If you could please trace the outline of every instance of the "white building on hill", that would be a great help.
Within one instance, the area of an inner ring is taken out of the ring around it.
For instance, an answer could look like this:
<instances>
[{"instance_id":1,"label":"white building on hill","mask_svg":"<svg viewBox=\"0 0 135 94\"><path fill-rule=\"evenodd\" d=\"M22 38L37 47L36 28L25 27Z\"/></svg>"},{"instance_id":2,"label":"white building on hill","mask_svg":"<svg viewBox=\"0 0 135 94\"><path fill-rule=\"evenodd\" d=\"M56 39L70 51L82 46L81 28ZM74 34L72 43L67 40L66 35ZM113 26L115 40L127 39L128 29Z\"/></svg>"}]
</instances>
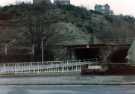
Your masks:
<instances>
[{"instance_id":1,"label":"white building on hill","mask_svg":"<svg viewBox=\"0 0 135 94\"><path fill-rule=\"evenodd\" d=\"M103 5L97 4L95 6L95 11L101 13L111 15L113 14L113 12L108 4Z\"/></svg>"}]
</instances>

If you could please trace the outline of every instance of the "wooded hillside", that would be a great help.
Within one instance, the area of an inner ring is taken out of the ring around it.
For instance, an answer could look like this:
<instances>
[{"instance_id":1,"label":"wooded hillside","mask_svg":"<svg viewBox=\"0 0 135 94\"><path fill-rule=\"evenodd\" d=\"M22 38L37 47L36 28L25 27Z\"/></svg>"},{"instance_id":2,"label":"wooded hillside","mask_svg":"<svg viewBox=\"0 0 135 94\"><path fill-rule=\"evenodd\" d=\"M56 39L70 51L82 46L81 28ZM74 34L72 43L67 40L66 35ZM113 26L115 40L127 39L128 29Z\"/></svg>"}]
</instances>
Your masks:
<instances>
[{"instance_id":1,"label":"wooded hillside","mask_svg":"<svg viewBox=\"0 0 135 94\"><path fill-rule=\"evenodd\" d=\"M0 8L0 40L1 46L6 43L6 45L7 43L9 48L13 47L27 47L31 48L34 47L36 56L38 59L41 55L41 42L43 41L45 45L44 46L46 55L46 59L51 59L55 57L55 50L58 48L55 46L62 45L76 45L80 44L99 43L108 43L116 41L118 42L118 40L123 43L132 42L135 36L135 18L130 16L116 15L107 15L96 12L92 10L88 10L84 8L80 7L76 7L71 5L57 5L42 3L37 5L26 4L14 5L3 7Z\"/></svg>"}]
</instances>

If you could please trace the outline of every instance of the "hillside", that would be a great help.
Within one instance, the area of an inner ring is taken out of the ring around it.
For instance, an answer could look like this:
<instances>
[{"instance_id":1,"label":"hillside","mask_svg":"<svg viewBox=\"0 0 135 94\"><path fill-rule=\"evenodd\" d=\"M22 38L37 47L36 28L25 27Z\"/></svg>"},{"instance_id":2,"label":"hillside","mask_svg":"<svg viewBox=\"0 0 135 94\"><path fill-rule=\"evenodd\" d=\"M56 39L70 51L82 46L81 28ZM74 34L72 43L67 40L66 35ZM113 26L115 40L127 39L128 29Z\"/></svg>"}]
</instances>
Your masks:
<instances>
[{"instance_id":1,"label":"hillside","mask_svg":"<svg viewBox=\"0 0 135 94\"><path fill-rule=\"evenodd\" d=\"M87 44L92 43L93 39L95 43L108 43L116 41L118 42L118 40L123 43L132 42L135 36L135 18L130 16L116 15L107 15L96 12L92 10L88 10L84 8L72 6L72 5L65 6L59 5L51 5L44 3L38 5L24 4L2 7L0 9L0 39L1 45L5 44L5 43L9 45L9 47L32 47L33 43L34 44L35 50L37 57L40 56L41 51L40 46L41 48L41 41L44 41L45 45L45 52L48 53L46 57L47 58L53 57L54 53L52 49L56 49L56 45L72 45ZM126 41L129 40L131 41Z\"/></svg>"}]
</instances>

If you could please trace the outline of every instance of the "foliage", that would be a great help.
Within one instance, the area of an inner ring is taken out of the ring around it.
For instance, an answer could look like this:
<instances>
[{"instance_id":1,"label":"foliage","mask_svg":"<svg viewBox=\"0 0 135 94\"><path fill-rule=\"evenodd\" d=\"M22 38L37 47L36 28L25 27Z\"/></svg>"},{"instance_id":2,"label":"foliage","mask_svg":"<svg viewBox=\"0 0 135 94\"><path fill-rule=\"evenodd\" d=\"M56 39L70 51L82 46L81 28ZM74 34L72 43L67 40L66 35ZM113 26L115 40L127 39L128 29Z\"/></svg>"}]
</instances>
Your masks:
<instances>
[{"instance_id":1,"label":"foliage","mask_svg":"<svg viewBox=\"0 0 135 94\"><path fill-rule=\"evenodd\" d=\"M78 43L83 44L91 41L90 35L96 36L100 41L107 42L110 40L126 39L131 37L133 38L135 34L135 18L130 16L116 15L106 15L98 13L92 10L88 10L84 8L80 7L76 7L72 5L58 5L48 4L44 3L31 5L33 4L26 4L14 5L3 7L0 8L0 14L13 14L12 19L10 19L9 23L13 25L11 27L10 29L8 25L7 27L9 28L8 30L4 29L0 29L0 41L9 40L16 40L14 44L15 45L26 46L31 47L33 44L36 45L36 49L35 47L37 57L39 57L41 53L41 42L43 39L45 46L44 45L45 51L46 55L47 53L46 59L49 58L51 59L55 57L54 54L54 49L56 49L56 45L62 43L68 44L71 40L75 43L71 43L73 44ZM4 31L8 31L9 32L4 32Z\"/></svg>"}]
</instances>

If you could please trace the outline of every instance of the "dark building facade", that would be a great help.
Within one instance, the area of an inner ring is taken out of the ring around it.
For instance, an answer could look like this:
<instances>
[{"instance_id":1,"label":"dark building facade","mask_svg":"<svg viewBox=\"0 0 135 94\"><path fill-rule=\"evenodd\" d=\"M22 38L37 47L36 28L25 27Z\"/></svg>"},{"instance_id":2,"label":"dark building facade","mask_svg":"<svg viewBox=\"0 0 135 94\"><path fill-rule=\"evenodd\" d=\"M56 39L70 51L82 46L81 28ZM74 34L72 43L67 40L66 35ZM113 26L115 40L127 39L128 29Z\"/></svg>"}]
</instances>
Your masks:
<instances>
[{"instance_id":1,"label":"dark building facade","mask_svg":"<svg viewBox=\"0 0 135 94\"><path fill-rule=\"evenodd\" d=\"M123 63L127 62L127 58L126 58L128 51L128 50L130 46L127 44L92 44L90 45L77 45L71 46L73 45L67 46L66 45L67 51L67 59L72 60L77 60L88 61L86 60L90 61L94 61L104 63Z\"/></svg>"},{"instance_id":2,"label":"dark building facade","mask_svg":"<svg viewBox=\"0 0 135 94\"><path fill-rule=\"evenodd\" d=\"M33 0L33 4L38 4L43 2L50 3L52 2L49 0Z\"/></svg>"}]
</instances>

